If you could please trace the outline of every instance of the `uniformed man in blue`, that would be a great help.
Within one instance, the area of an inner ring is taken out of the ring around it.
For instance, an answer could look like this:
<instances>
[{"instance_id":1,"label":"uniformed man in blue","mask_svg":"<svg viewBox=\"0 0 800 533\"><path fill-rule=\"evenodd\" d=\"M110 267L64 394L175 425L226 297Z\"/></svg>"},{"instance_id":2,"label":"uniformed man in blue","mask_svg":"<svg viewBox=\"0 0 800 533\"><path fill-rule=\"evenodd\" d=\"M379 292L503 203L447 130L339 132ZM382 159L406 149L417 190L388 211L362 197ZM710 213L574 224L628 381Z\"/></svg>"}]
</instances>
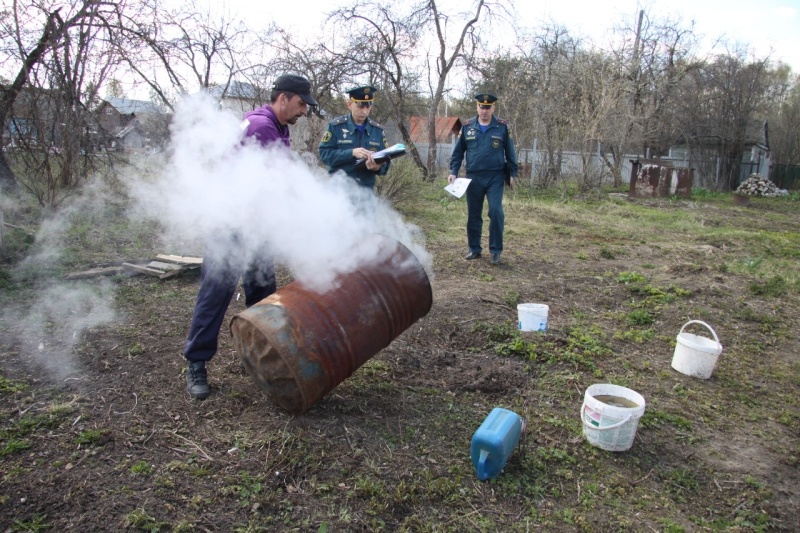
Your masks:
<instances>
[{"instance_id":1,"label":"uniformed man in blue","mask_svg":"<svg viewBox=\"0 0 800 533\"><path fill-rule=\"evenodd\" d=\"M348 104L349 114L337 117L330 122L319 146L320 159L327 165L330 174L340 170L356 180L359 185L374 190L377 175L385 175L390 165L389 160L380 165L373 160L372 153L388 147L384 132L383 126L369 118L377 89L371 86L360 86L347 91L349 98ZM366 160L361 164L356 164L360 160Z\"/></svg>"},{"instance_id":2,"label":"uniformed man in blue","mask_svg":"<svg viewBox=\"0 0 800 533\"><path fill-rule=\"evenodd\" d=\"M487 93L474 95L477 102L477 116L466 121L462 127L451 156L449 183L453 183L457 176L466 153L466 177L471 179L466 194L468 211L467 232L469 252L464 259L471 260L480 258L482 253L481 240L483 221L482 216L484 197L488 198L489 236L489 248L492 264L499 264L503 248L504 214L502 203L504 187L506 183L511 187L519 171L514 144L512 140L508 123L504 120L493 116L497 97Z\"/></svg>"}]
</instances>

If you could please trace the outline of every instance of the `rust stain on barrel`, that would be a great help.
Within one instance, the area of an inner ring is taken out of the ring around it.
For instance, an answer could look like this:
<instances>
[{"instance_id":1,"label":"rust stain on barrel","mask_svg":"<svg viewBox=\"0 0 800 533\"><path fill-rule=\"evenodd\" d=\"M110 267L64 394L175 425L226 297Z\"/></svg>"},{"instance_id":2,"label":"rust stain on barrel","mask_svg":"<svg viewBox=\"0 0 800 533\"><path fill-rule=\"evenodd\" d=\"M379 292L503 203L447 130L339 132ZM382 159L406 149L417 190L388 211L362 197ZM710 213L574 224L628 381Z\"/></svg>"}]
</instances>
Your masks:
<instances>
[{"instance_id":1,"label":"rust stain on barrel","mask_svg":"<svg viewBox=\"0 0 800 533\"><path fill-rule=\"evenodd\" d=\"M354 251L378 250L378 259L360 265L358 269L338 276L335 288L321 295L295 281L231 319L231 329L235 346L248 372L273 401L288 411L298 414L304 412L429 311L432 305L432 289L423 267L410 251L397 241L381 235L370 235Z\"/></svg>"}]
</instances>

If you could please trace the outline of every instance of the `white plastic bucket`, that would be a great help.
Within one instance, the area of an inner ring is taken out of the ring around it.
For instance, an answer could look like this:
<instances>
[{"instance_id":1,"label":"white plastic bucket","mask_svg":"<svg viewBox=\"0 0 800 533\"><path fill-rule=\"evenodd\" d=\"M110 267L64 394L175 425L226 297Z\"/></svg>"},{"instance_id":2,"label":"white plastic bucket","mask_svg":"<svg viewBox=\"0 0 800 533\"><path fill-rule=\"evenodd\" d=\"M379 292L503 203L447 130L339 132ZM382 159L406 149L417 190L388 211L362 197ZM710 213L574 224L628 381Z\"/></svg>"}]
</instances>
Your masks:
<instances>
[{"instance_id":1,"label":"white plastic bucket","mask_svg":"<svg viewBox=\"0 0 800 533\"><path fill-rule=\"evenodd\" d=\"M684 325L677 336L677 340L671 366L676 370L686 375L703 379L708 379L714 370L717 360L723 348L715 331L706 323L698 320L691 320ZM713 334L713 339L684 332L685 327L693 323L702 324Z\"/></svg>"},{"instance_id":2,"label":"white plastic bucket","mask_svg":"<svg viewBox=\"0 0 800 533\"><path fill-rule=\"evenodd\" d=\"M522 303L517 305L518 313L518 327L520 331L546 331L549 311L549 306L544 304L526 303Z\"/></svg>"},{"instance_id":3,"label":"white plastic bucket","mask_svg":"<svg viewBox=\"0 0 800 533\"><path fill-rule=\"evenodd\" d=\"M594 446L610 451L626 451L632 447L635 437L639 420L645 412L645 398L633 390L621 386L610 384L595 384L586 389L581 412L581 416L583 424L583 433L588 442ZM630 408L603 402L596 397L608 396L622 399L632 403Z\"/></svg>"}]
</instances>

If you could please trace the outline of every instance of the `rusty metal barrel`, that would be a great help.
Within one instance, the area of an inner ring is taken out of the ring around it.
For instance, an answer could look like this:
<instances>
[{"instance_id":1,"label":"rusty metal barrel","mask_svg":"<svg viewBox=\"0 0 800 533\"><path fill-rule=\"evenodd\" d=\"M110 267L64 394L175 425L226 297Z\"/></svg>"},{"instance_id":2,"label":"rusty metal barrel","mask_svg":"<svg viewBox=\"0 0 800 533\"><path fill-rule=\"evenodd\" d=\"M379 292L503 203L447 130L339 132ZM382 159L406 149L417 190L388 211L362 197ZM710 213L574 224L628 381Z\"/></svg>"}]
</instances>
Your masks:
<instances>
[{"instance_id":1,"label":"rusty metal barrel","mask_svg":"<svg viewBox=\"0 0 800 533\"><path fill-rule=\"evenodd\" d=\"M274 403L294 414L302 414L419 319L428 313L432 305L432 289L424 268L410 250L400 243L386 236L374 234L367 237L352 251L350 257L375 257L349 272L337 275L333 289L323 293L315 292L297 281L287 284L272 295L233 317L230 325L235 347L247 371Z\"/></svg>"}]
</instances>

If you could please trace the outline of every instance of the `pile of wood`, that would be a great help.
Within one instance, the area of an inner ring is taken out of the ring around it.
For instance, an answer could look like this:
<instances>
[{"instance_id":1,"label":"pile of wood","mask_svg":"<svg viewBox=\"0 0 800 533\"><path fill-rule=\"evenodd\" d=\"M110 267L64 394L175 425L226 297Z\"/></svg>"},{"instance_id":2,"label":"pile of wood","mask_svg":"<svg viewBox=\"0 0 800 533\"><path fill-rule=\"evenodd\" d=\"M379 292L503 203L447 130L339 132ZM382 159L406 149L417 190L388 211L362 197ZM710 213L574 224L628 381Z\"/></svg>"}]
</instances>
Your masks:
<instances>
[{"instance_id":1,"label":"pile of wood","mask_svg":"<svg viewBox=\"0 0 800 533\"><path fill-rule=\"evenodd\" d=\"M761 197L775 197L788 195L788 191L784 189L780 189L772 182L768 179L757 174L751 174L749 178L742 182L736 190L736 194Z\"/></svg>"},{"instance_id":2,"label":"pile of wood","mask_svg":"<svg viewBox=\"0 0 800 533\"><path fill-rule=\"evenodd\" d=\"M157 277L161 279L167 279L175 277L188 271L199 269L202 263L202 258L158 254L155 259L99 264L88 270L77 272L72 272L66 275L66 279L83 279L101 276L108 276L120 274L134 275L143 274Z\"/></svg>"}]
</instances>

